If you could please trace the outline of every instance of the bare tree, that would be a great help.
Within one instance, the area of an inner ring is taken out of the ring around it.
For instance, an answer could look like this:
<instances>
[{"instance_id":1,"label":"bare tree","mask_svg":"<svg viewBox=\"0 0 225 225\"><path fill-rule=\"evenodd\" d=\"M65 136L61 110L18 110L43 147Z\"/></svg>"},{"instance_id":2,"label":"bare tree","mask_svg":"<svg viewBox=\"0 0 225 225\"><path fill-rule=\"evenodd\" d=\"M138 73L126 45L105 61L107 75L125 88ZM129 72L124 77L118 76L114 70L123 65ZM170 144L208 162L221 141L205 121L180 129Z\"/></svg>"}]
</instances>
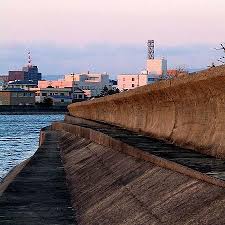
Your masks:
<instances>
[{"instance_id":1,"label":"bare tree","mask_svg":"<svg viewBox=\"0 0 225 225\"><path fill-rule=\"evenodd\" d=\"M222 47L216 48L214 49L222 51L220 50L222 50L224 54L224 56L222 56L218 59L216 60L219 62L223 64L225 64L225 46L222 42L220 45Z\"/></svg>"},{"instance_id":2,"label":"bare tree","mask_svg":"<svg viewBox=\"0 0 225 225\"><path fill-rule=\"evenodd\" d=\"M188 74L188 70L186 69L185 65L179 65L176 69L170 70L168 72L168 76L167 74L168 79L173 79L181 76L184 75Z\"/></svg>"}]
</instances>

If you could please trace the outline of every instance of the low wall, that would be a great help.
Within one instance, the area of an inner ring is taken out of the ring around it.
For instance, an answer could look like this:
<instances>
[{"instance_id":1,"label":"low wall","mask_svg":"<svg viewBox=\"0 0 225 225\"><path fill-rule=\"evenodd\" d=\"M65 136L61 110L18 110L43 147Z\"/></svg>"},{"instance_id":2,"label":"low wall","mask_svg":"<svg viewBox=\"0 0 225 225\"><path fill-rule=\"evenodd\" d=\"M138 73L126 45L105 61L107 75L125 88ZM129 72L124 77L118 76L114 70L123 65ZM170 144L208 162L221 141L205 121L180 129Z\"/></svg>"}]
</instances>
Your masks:
<instances>
[{"instance_id":1,"label":"low wall","mask_svg":"<svg viewBox=\"0 0 225 225\"><path fill-rule=\"evenodd\" d=\"M224 181L207 175L187 167L172 161L165 159L159 157L134 147L114 138L113 138L108 135L90 128L83 127L79 125L82 121L77 118L73 121L78 124L70 124L62 122L53 122L51 128L52 130L57 131L64 131L78 137L84 138L89 141L94 142L102 146L105 146L117 151L133 157L137 159L146 161L154 164L160 167L174 171L191 177L200 180L225 188L225 183Z\"/></svg>"},{"instance_id":2,"label":"low wall","mask_svg":"<svg viewBox=\"0 0 225 225\"><path fill-rule=\"evenodd\" d=\"M204 153L223 158L225 158L225 100L225 67L221 66L203 71L192 76L188 76L172 80L164 81L151 85L140 87L130 91L86 102L72 104L68 106L70 115L91 120L101 121L113 124L133 130L145 133L152 136L170 141L179 145L195 149Z\"/></svg>"}]
</instances>

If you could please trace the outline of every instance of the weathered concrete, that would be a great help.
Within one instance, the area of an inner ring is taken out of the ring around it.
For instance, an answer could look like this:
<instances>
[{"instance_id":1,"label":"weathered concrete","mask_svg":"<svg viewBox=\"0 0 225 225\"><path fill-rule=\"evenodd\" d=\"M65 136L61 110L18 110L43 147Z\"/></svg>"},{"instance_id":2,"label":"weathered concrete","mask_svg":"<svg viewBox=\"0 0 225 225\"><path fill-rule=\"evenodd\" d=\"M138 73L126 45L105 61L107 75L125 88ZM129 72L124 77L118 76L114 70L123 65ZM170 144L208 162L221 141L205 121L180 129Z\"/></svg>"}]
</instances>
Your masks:
<instances>
[{"instance_id":1,"label":"weathered concrete","mask_svg":"<svg viewBox=\"0 0 225 225\"><path fill-rule=\"evenodd\" d=\"M70 197L66 182L64 169L61 161L58 143L57 133L53 131L45 131L46 133L45 138L42 139L43 143L26 165L16 177L9 185L0 198L0 224L5 225L66 225L75 224L74 213L70 201Z\"/></svg>"},{"instance_id":2,"label":"weathered concrete","mask_svg":"<svg viewBox=\"0 0 225 225\"><path fill-rule=\"evenodd\" d=\"M185 225L220 225L225 224L225 189L196 179L194 179L177 172L159 167L142 159L138 159L123 153L104 146L99 145L87 139L75 136L68 132L60 131L60 147L72 197L73 206L76 210L77 214L77 222L81 225Z\"/></svg>"},{"instance_id":3,"label":"weathered concrete","mask_svg":"<svg viewBox=\"0 0 225 225\"><path fill-rule=\"evenodd\" d=\"M0 198L2 194L5 191L8 186L15 178L21 171L26 165L29 161L29 159L28 159L24 161L18 165L13 168L7 175L0 183Z\"/></svg>"},{"instance_id":4,"label":"weathered concrete","mask_svg":"<svg viewBox=\"0 0 225 225\"><path fill-rule=\"evenodd\" d=\"M62 131L66 131L77 136L82 137L99 144L122 152L130 156L153 163L161 167L173 170L197 179L199 179L225 188L225 161L214 157L205 155L197 152L179 147L143 135L114 126L95 122L68 116L67 116L64 123L62 122L56 122L52 124L52 129Z\"/></svg>"},{"instance_id":5,"label":"weathered concrete","mask_svg":"<svg viewBox=\"0 0 225 225\"><path fill-rule=\"evenodd\" d=\"M101 121L114 124L136 131L140 131L157 138L169 140L179 145L189 147L210 155L225 158L225 93L224 89L225 85L225 66L221 66L204 71L192 76L184 77L172 80L164 81L151 85L144 86L130 91L90 101L70 105L68 108L71 115L92 120Z\"/></svg>"}]
</instances>

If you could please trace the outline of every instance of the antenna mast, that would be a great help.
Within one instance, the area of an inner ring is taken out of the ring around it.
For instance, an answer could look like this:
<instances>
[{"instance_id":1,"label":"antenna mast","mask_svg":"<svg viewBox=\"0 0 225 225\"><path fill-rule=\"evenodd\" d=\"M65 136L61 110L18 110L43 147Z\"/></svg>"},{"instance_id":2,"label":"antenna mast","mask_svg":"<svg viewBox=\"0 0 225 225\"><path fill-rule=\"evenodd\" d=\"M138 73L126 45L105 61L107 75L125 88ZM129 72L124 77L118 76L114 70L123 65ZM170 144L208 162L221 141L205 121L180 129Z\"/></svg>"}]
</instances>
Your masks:
<instances>
[{"instance_id":1,"label":"antenna mast","mask_svg":"<svg viewBox=\"0 0 225 225\"><path fill-rule=\"evenodd\" d=\"M32 61L31 56L31 52L29 50L28 55L28 67L32 67Z\"/></svg>"},{"instance_id":2,"label":"antenna mast","mask_svg":"<svg viewBox=\"0 0 225 225\"><path fill-rule=\"evenodd\" d=\"M153 59L154 59L154 40L148 40L147 44L148 48L148 60Z\"/></svg>"}]
</instances>

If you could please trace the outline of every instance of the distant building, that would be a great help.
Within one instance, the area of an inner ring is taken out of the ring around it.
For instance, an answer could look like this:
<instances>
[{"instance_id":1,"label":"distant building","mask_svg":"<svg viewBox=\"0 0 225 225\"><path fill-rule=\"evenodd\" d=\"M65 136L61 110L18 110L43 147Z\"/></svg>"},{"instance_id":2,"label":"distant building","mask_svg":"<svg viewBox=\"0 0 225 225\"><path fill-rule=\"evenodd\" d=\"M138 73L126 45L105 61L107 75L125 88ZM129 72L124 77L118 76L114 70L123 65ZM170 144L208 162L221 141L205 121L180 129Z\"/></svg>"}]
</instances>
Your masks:
<instances>
[{"instance_id":1,"label":"distant building","mask_svg":"<svg viewBox=\"0 0 225 225\"><path fill-rule=\"evenodd\" d=\"M22 71L9 71L8 80L8 81L23 80L29 81L30 80L34 81L37 84L39 80L43 79L42 78L42 74L40 72L39 74L38 67L33 65L32 66L32 62L30 52L28 54L28 62L27 66L26 66L22 68Z\"/></svg>"},{"instance_id":2,"label":"distant building","mask_svg":"<svg viewBox=\"0 0 225 225\"><path fill-rule=\"evenodd\" d=\"M141 73L133 74L122 74L118 75L118 88L120 91L132 89L141 86L154 83L163 79L167 79L167 60L163 58L164 59L155 59L154 52L154 40L148 40L147 47L148 45L148 57L146 63L146 70L142 71Z\"/></svg>"},{"instance_id":3,"label":"distant building","mask_svg":"<svg viewBox=\"0 0 225 225\"><path fill-rule=\"evenodd\" d=\"M8 88L19 88L25 90L30 90L32 88L37 88L37 83L31 80L15 80L17 81L12 81L8 82Z\"/></svg>"},{"instance_id":4,"label":"distant building","mask_svg":"<svg viewBox=\"0 0 225 225\"><path fill-rule=\"evenodd\" d=\"M38 68L37 66L29 65L25 67L23 67L23 71L25 72L24 76L24 80L31 80L35 82L37 84L39 80L43 79L42 78L42 74L38 72Z\"/></svg>"},{"instance_id":5,"label":"distant building","mask_svg":"<svg viewBox=\"0 0 225 225\"><path fill-rule=\"evenodd\" d=\"M143 74L139 73L141 74L124 74L118 75L118 88L120 91L133 89L138 87L153 83L160 80L161 79L157 76L155 76L147 74Z\"/></svg>"},{"instance_id":6,"label":"distant building","mask_svg":"<svg viewBox=\"0 0 225 225\"><path fill-rule=\"evenodd\" d=\"M26 66L28 67L23 67L23 71L9 71L8 80L8 81L23 80L27 80L25 81L31 80L35 82L37 84L40 79L41 81L42 75L42 74L38 72L38 67L36 66Z\"/></svg>"},{"instance_id":7,"label":"distant building","mask_svg":"<svg viewBox=\"0 0 225 225\"><path fill-rule=\"evenodd\" d=\"M81 101L85 100L85 92L78 88L74 88L74 93L72 88L55 88L50 86L46 88L32 88L31 90L35 92L35 101L39 103L44 102L45 97L46 98L50 98L53 100L53 104L56 105L60 105L58 104L64 105L72 103L72 102Z\"/></svg>"},{"instance_id":8,"label":"distant building","mask_svg":"<svg viewBox=\"0 0 225 225\"><path fill-rule=\"evenodd\" d=\"M0 90L6 89L5 88L8 81L8 76L6 75L0 75Z\"/></svg>"},{"instance_id":9,"label":"distant building","mask_svg":"<svg viewBox=\"0 0 225 225\"><path fill-rule=\"evenodd\" d=\"M40 103L44 101L45 98L55 96L62 96L62 97L66 96L71 97L72 92L72 88L58 88L50 87L51 86L44 88L32 88L31 90L35 92L35 101Z\"/></svg>"},{"instance_id":10,"label":"distant building","mask_svg":"<svg viewBox=\"0 0 225 225\"><path fill-rule=\"evenodd\" d=\"M0 81L4 82L8 82L8 75L0 75Z\"/></svg>"},{"instance_id":11,"label":"distant building","mask_svg":"<svg viewBox=\"0 0 225 225\"><path fill-rule=\"evenodd\" d=\"M82 101L86 99L86 95L84 91L79 88L75 87L74 88L72 91L72 96L73 102L77 102Z\"/></svg>"},{"instance_id":12,"label":"distant building","mask_svg":"<svg viewBox=\"0 0 225 225\"><path fill-rule=\"evenodd\" d=\"M183 68L179 68L177 69L173 69L167 70L167 78L169 79L178 77L189 74L189 72Z\"/></svg>"},{"instance_id":13,"label":"distant building","mask_svg":"<svg viewBox=\"0 0 225 225\"><path fill-rule=\"evenodd\" d=\"M147 61L146 70L147 68L147 73L154 76L161 76L162 78L166 76L167 74L167 60L163 59L148 59Z\"/></svg>"},{"instance_id":14,"label":"distant building","mask_svg":"<svg viewBox=\"0 0 225 225\"><path fill-rule=\"evenodd\" d=\"M64 79L55 81L39 81L38 83L38 87L41 88L45 88L49 86L52 86L56 88L60 88L73 87L73 82L75 87L82 89L85 93L87 97L98 96L102 91L105 85L108 89L110 85L109 82L109 75L106 73L100 74L102 73L93 73L87 72L89 73L83 73L64 75Z\"/></svg>"},{"instance_id":15,"label":"distant building","mask_svg":"<svg viewBox=\"0 0 225 225\"><path fill-rule=\"evenodd\" d=\"M63 105L65 106L70 104L74 101L72 101L72 97L70 96L60 96L54 95L56 96L52 96L48 97L51 98L53 102L53 105L58 105L62 106Z\"/></svg>"},{"instance_id":16,"label":"distant building","mask_svg":"<svg viewBox=\"0 0 225 225\"><path fill-rule=\"evenodd\" d=\"M9 81L21 80L25 80L25 72L23 71L9 71L8 80Z\"/></svg>"},{"instance_id":17,"label":"distant building","mask_svg":"<svg viewBox=\"0 0 225 225\"><path fill-rule=\"evenodd\" d=\"M35 96L34 92L30 91L27 91L19 89L7 89L5 90L1 90L0 93L0 105L34 105L35 103Z\"/></svg>"},{"instance_id":18,"label":"distant building","mask_svg":"<svg viewBox=\"0 0 225 225\"><path fill-rule=\"evenodd\" d=\"M74 90L70 96L54 95L49 97L53 99L53 105L68 105L75 102L80 102L85 100L85 94L83 90L82 92L82 90L78 88L74 88Z\"/></svg>"},{"instance_id":19,"label":"distant building","mask_svg":"<svg viewBox=\"0 0 225 225\"><path fill-rule=\"evenodd\" d=\"M167 75L171 77L175 77L178 73L178 70L174 69L169 69L171 70L167 70Z\"/></svg>"},{"instance_id":20,"label":"distant building","mask_svg":"<svg viewBox=\"0 0 225 225\"><path fill-rule=\"evenodd\" d=\"M117 91L115 90L118 88L118 84L117 80L109 80L109 90Z\"/></svg>"},{"instance_id":21,"label":"distant building","mask_svg":"<svg viewBox=\"0 0 225 225\"><path fill-rule=\"evenodd\" d=\"M0 90L1 90L5 89L5 82L0 80Z\"/></svg>"}]
</instances>

